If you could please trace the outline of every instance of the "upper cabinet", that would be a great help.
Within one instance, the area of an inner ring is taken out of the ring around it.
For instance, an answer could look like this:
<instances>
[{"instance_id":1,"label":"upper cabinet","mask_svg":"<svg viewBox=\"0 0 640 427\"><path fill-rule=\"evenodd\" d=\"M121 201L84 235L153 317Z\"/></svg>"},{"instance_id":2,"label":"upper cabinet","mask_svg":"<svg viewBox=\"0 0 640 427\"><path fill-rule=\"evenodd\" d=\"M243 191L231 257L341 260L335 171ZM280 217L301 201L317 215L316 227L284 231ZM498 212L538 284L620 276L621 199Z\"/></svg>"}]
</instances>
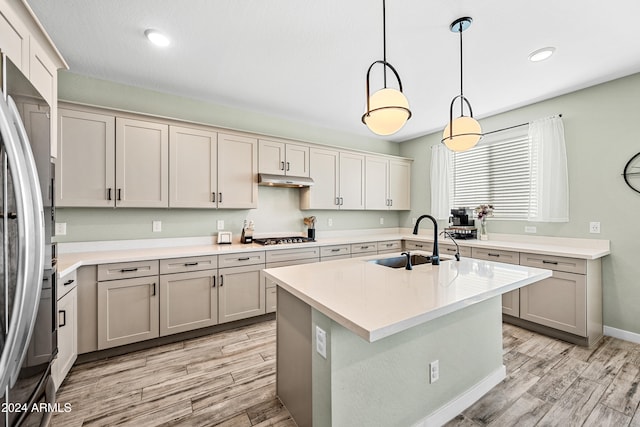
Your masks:
<instances>
[{"instance_id":1,"label":"upper cabinet","mask_svg":"<svg viewBox=\"0 0 640 427\"><path fill-rule=\"evenodd\" d=\"M257 139L248 137L219 133L218 138L218 194L217 203L218 208L233 208L242 209L257 208L258 189L257 184L258 160Z\"/></svg>"},{"instance_id":2,"label":"upper cabinet","mask_svg":"<svg viewBox=\"0 0 640 427\"><path fill-rule=\"evenodd\" d=\"M39 92L51 108L50 113L51 157L57 157L57 69L67 69L67 65L26 2L22 1L16 1L0 0L0 51L7 56L28 79Z\"/></svg>"},{"instance_id":3,"label":"upper cabinet","mask_svg":"<svg viewBox=\"0 0 640 427\"><path fill-rule=\"evenodd\" d=\"M366 184L365 205L367 210L410 210L410 202L411 161L407 160L374 156L366 156Z\"/></svg>"},{"instance_id":4,"label":"upper cabinet","mask_svg":"<svg viewBox=\"0 0 640 427\"><path fill-rule=\"evenodd\" d=\"M309 167L310 163L309 156L310 150L309 146L259 139L259 172L269 174L295 176L309 177Z\"/></svg>"},{"instance_id":5,"label":"upper cabinet","mask_svg":"<svg viewBox=\"0 0 640 427\"><path fill-rule=\"evenodd\" d=\"M314 185L301 189L301 199L300 203L301 209L327 209L358 210L364 209L365 155L359 153L326 149L310 148L310 176L314 181Z\"/></svg>"}]
</instances>

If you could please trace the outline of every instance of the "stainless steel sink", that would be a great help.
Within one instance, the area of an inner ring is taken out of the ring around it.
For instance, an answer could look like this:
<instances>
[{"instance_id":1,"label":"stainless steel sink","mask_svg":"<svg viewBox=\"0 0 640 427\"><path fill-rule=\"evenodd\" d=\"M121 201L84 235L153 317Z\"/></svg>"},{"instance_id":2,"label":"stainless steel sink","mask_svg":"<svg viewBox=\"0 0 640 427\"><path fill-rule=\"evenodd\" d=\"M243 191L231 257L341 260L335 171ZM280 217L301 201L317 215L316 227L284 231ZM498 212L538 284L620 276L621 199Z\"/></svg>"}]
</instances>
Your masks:
<instances>
[{"instance_id":1,"label":"stainless steel sink","mask_svg":"<svg viewBox=\"0 0 640 427\"><path fill-rule=\"evenodd\" d=\"M388 267L395 268L404 268L406 265L407 256L400 256L396 257L377 259L369 260L368 262L377 264ZM431 263L431 258L432 257L418 254L413 254L410 256L411 260L411 264L415 266L428 263ZM439 261L447 261L453 259L450 257L445 257L441 256Z\"/></svg>"}]
</instances>

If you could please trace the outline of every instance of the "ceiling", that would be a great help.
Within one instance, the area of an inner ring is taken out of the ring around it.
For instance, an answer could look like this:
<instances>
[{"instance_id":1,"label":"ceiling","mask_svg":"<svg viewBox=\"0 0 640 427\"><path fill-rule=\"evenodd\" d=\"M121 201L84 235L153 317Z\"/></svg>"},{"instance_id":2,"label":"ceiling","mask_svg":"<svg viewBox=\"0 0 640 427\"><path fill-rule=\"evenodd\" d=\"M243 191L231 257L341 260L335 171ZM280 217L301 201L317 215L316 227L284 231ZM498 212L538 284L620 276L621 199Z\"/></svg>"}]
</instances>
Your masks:
<instances>
[{"instance_id":1,"label":"ceiling","mask_svg":"<svg viewBox=\"0 0 640 427\"><path fill-rule=\"evenodd\" d=\"M360 122L365 108L365 75L370 63L382 59L382 1L365 0L184 0L27 0L67 61L71 72L257 112L367 137L375 136ZM447 121L450 100L459 93L459 37L448 29L451 22L462 16L473 17L473 25L464 34L464 94L470 101L477 119L640 71L640 36L636 35L632 17L640 16L640 0L565 0L561 1L465 0L430 1L418 0L388 0L386 5L387 25L387 60L398 70L413 116L401 131L383 139L401 141L443 129ZM162 30L173 42L166 48L153 47L143 34L146 28ZM530 52L548 45L556 48L555 56L536 64L527 60ZM371 89L381 88L382 68L373 68Z\"/></svg>"}]
</instances>

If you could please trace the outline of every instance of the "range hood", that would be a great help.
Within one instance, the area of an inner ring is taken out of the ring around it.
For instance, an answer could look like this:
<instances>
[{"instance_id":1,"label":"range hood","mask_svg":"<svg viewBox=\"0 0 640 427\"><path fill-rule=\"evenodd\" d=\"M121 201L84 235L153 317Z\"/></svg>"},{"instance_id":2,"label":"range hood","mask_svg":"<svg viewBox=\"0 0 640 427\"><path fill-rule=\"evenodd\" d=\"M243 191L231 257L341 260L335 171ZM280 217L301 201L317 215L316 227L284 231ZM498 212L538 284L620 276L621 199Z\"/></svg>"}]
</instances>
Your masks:
<instances>
[{"instance_id":1,"label":"range hood","mask_svg":"<svg viewBox=\"0 0 640 427\"><path fill-rule=\"evenodd\" d=\"M263 186L284 187L298 188L303 187L307 187L313 185L314 183L313 179L307 177L289 176L259 173L258 184Z\"/></svg>"}]
</instances>

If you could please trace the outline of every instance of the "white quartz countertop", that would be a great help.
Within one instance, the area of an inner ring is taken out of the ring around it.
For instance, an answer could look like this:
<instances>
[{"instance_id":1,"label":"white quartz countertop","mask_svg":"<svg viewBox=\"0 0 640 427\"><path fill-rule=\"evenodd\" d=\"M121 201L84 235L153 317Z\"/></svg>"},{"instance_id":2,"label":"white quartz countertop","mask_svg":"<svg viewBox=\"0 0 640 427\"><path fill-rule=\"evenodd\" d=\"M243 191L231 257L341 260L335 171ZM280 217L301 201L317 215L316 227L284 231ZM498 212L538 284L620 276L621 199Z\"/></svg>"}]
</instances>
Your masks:
<instances>
[{"instance_id":1,"label":"white quartz countertop","mask_svg":"<svg viewBox=\"0 0 640 427\"><path fill-rule=\"evenodd\" d=\"M372 263L367 260L392 257L399 254L388 254L302 265L265 269L262 273L274 281L285 290L369 342L373 342L431 320L551 276L552 271L508 264L464 258L460 261L442 261L438 267L426 264L416 266L410 271L403 268L396 269Z\"/></svg>"}]
</instances>

